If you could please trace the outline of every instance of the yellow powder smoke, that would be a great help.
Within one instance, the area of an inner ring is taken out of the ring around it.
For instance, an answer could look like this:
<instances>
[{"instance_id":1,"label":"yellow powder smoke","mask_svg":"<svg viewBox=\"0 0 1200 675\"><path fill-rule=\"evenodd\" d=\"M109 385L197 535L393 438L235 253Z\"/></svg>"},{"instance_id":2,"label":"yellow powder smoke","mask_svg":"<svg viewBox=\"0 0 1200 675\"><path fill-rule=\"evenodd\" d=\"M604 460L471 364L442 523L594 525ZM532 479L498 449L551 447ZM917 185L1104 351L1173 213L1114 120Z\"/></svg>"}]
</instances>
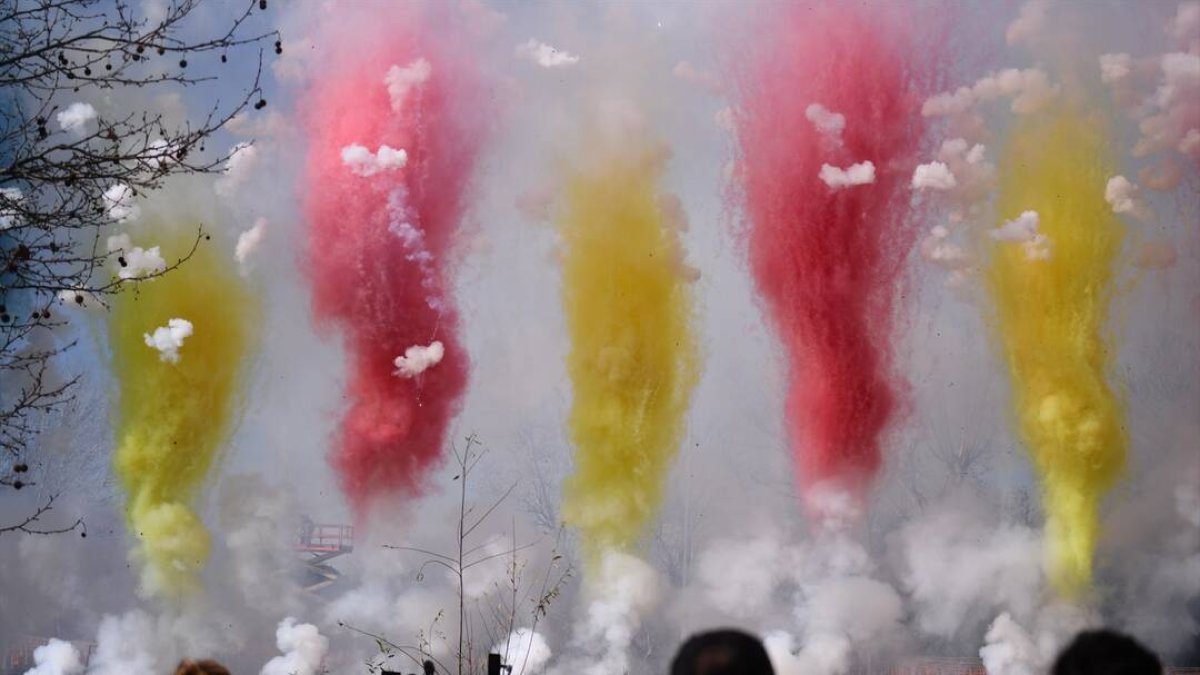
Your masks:
<instances>
[{"instance_id":1,"label":"yellow powder smoke","mask_svg":"<svg viewBox=\"0 0 1200 675\"><path fill-rule=\"evenodd\" d=\"M1029 259L1020 242L997 242L986 275L996 312L997 328L1009 372L1021 436L1041 478L1052 577L1058 592L1070 596L1084 591L1091 583L1100 502L1122 473L1128 440L1123 406L1107 380L1115 353L1104 331L1114 290L1115 261L1122 247L1124 227L1103 199L1106 180L1115 173L1107 121L1068 105L1020 121L1009 142L1001 165L998 216L1009 221L1028 209L1038 212L1041 232L1049 238L1050 259Z\"/></svg>"},{"instance_id":2,"label":"yellow powder smoke","mask_svg":"<svg viewBox=\"0 0 1200 675\"><path fill-rule=\"evenodd\" d=\"M109 324L113 365L119 388L115 467L127 496L126 515L129 529L139 542L134 557L142 564L142 593L177 599L199 589L199 575L209 555L210 538L193 505L231 429L238 381L250 341L250 297L227 256L212 241L201 241L193 257L158 280L143 281L114 298ZM147 345L144 337L176 317L192 322L194 333L185 339L176 364L162 361L158 350ZM163 242L164 258L185 254L192 240L181 237Z\"/></svg>"},{"instance_id":3,"label":"yellow powder smoke","mask_svg":"<svg viewBox=\"0 0 1200 675\"><path fill-rule=\"evenodd\" d=\"M563 298L571 345L567 365L573 388L573 402L569 420L570 437L576 448L575 472L566 482L563 506L564 521L580 530L589 559L595 562L602 551L627 548L635 543L661 503L665 479L680 442L691 392L697 380L698 360L692 325L693 306L689 278L695 273L683 263L678 238L678 202L658 197L657 187L663 156L652 151L639 156L601 158L590 170L575 172L566 179L564 210L560 219L563 248Z\"/></svg>"}]
</instances>

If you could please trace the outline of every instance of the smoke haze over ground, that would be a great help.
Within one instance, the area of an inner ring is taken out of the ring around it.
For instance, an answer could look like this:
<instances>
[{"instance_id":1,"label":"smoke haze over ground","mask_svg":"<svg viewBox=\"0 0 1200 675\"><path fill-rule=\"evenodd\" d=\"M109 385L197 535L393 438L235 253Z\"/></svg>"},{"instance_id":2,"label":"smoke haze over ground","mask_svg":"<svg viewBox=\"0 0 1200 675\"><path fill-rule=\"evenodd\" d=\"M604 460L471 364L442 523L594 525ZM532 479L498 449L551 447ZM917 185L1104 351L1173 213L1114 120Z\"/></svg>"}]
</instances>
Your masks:
<instances>
[{"instance_id":1,"label":"smoke haze over ground","mask_svg":"<svg viewBox=\"0 0 1200 675\"><path fill-rule=\"evenodd\" d=\"M207 145L214 157L234 151L220 175L176 178L152 195L114 193L105 205L116 245L139 252L133 276L153 271L204 224L203 256L111 308L64 302L72 320L55 338L80 342L56 367L83 376L74 402L40 430L29 489L0 491L0 527L57 495L47 526L86 520L87 536L0 534L0 649L41 637L37 672L161 673L184 657L217 658L239 673L368 673L366 662L408 672L429 657L447 672L495 647L519 673L663 673L682 638L697 630L736 624L763 637L780 673L878 673L918 656L981 658L994 674L1040 672L1075 630L1104 624L1134 634L1174 664L1200 665L1200 129L1200 2L973 2L759 3L306 2L254 9L255 29L280 31L281 53L263 55L264 108L246 111ZM150 109L181 119L239 91L258 63L255 53L190 66L221 76L194 89L160 89L125 98L84 87L65 101L54 131L72 135L110 115ZM330 560L332 583L295 551L307 519L354 527L353 552ZM121 395L134 383L151 389L163 411L136 420L158 449L122 454ZM194 555L168 522L157 549L138 528L138 492L147 503L174 505L205 550ZM622 432L618 463L572 425L576 390L597 389L577 423ZM1063 583L1062 496L1063 484L1096 536L1071 539L1069 582ZM606 283L602 259L580 272L579 231L598 227L622 283ZM170 383L132 379L112 362L130 349ZM194 396L227 386L228 409L189 418ZM1063 109L1086 118L1052 145L1026 134L1063 121ZM1085 262L1099 221L1122 234ZM195 30L221 18L222 3L203 4ZM204 450L179 461L172 441ZM613 198L592 185L634 186ZM1066 376L1046 363L1078 365Z\"/></svg>"}]
</instances>

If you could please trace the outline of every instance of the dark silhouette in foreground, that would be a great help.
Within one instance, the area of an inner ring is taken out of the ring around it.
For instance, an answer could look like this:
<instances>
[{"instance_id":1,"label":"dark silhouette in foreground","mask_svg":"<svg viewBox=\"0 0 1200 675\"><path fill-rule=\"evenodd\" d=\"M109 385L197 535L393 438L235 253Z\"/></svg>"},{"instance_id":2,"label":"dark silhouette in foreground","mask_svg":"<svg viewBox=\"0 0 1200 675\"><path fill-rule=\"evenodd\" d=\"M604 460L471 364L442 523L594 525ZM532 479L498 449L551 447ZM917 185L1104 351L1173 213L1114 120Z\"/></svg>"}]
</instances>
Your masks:
<instances>
[{"instance_id":1,"label":"dark silhouette in foreground","mask_svg":"<svg viewBox=\"0 0 1200 675\"><path fill-rule=\"evenodd\" d=\"M230 675L230 671L214 660L199 660L185 659L179 663L174 675Z\"/></svg>"},{"instance_id":2,"label":"dark silhouette in foreground","mask_svg":"<svg viewBox=\"0 0 1200 675\"><path fill-rule=\"evenodd\" d=\"M1107 629L1082 632L1060 653L1053 667L1052 675L1162 675L1163 669L1157 656L1131 637Z\"/></svg>"},{"instance_id":3,"label":"dark silhouette in foreground","mask_svg":"<svg viewBox=\"0 0 1200 675\"><path fill-rule=\"evenodd\" d=\"M768 656L759 639L742 631L727 629L694 634L681 646L672 663L671 675L775 675Z\"/></svg>"}]
</instances>

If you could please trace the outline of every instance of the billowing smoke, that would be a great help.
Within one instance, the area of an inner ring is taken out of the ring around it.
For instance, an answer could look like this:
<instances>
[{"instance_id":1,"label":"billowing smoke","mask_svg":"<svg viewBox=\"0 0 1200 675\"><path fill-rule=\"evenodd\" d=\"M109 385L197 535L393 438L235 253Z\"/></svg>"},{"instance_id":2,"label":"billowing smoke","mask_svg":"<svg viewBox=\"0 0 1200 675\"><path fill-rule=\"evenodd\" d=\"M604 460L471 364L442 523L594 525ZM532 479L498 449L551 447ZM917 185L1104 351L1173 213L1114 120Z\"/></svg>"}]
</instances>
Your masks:
<instances>
[{"instance_id":1,"label":"billowing smoke","mask_svg":"<svg viewBox=\"0 0 1200 675\"><path fill-rule=\"evenodd\" d=\"M276 645L283 655L273 658L263 666L260 675L315 675L322 672L323 662L329 648L329 640L321 634L315 625L304 623L298 623L296 619L289 617L281 621L276 632Z\"/></svg>"},{"instance_id":2,"label":"billowing smoke","mask_svg":"<svg viewBox=\"0 0 1200 675\"><path fill-rule=\"evenodd\" d=\"M586 148L586 162L574 169L565 182L565 206L560 225L563 248L563 308L572 347L566 362L574 396L568 425L575 450L575 471L564 487L563 520L581 531L590 565L607 549L626 550L636 543L659 509L672 459L677 455L698 366L692 320L692 295L677 238L683 213L659 195L662 148L644 138L645 131L619 120L630 146L615 145L615 137L589 129L591 137L614 144Z\"/></svg>"},{"instance_id":3,"label":"billowing smoke","mask_svg":"<svg viewBox=\"0 0 1200 675\"><path fill-rule=\"evenodd\" d=\"M604 552L586 582L583 614L579 617L572 645L574 654L556 663L550 672L554 675L577 673L581 675L606 675L613 673L629 672L632 664L630 649L634 637L646 615L661 600L662 582L659 573L642 560L631 555L610 549Z\"/></svg>"},{"instance_id":4,"label":"billowing smoke","mask_svg":"<svg viewBox=\"0 0 1200 675\"><path fill-rule=\"evenodd\" d=\"M518 46L516 50L517 55L545 68L560 68L574 65L579 62L579 57L530 38L530 40Z\"/></svg>"},{"instance_id":5,"label":"billowing smoke","mask_svg":"<svg viewBox=\"0 0 1200 675\"><path fill-rule=\"evenodd\" d=\"M144 334L143 338L147 346L159 351L161 360L168 363L178 363L180 359L179 351L183 346L184 340L192 335L194 328L192 323L185 319L173 318L168 320L168 325L155 328L153 332Z\"/></svg>"},{"instance_id":6,"label":"billowing smoke","mask_svg":"<svg viewBox=\"0 0 1200 675\"><path fill-rule=\"evenodd\" d=\"M889 344L896 305L895 282L916 232L906 213L909 179L921 131L912 104L915 94L905 66L916 57L903 20L893 22L856 7L834 5L815 7L793 5L771 16L758 44L738 74L742 80L735 110L735 128L740 150L740 176L748 227L750 268L789 363L788 419L798 474L804 487L832 481L854 490L865 489L880 466L882 433L893 418L899 393L892 370ZM839 146L821 142L827 134L805 116L814 100L845 117Z\"/></svg>"},{"instance_id":7,"label":"billowing smoke","mask_svg":"<svg viewBox=\"0 0 1200 675\"><path fill-rule=\"evenodd\" d=\"M113 185L106 189L102 196L102 202L108 217L116 222L121 223L137 220L141 214L141 207L137 202L133 190L127 184L119 183Z\"/></svg>"},{"instance_id":8,"label":"billowing smoke","mask_svg":"<svg viewBox=\"0 0 1200 675\"><path fill-rule=\"evenodd\" d=\"M422 493L424 477L440 457L448 420L457 410L466 382L467 357L458 337L458 320L451 291L449 256L464 211L466 191L484 133L488 107L485 88L470 53L470 43L451 17L430 7L396 6L383 17L350 8L331 8L315 45L321 57L299 107L310 139L305 180L309 247L305 269L312 284L314 312L319 323L336 328L343 335L349 369L345 409L331 453L347 497L360 513L375 496ZM396 356L412 346L436 342L445 350L437 366L416 377L394 377L392 368Z\"/></svg>"},{"instance_id":9,"label":"billowing smoke","mask_svg":"<svg viewBox=\"0 0 1200 675\"><path fill-rule=\"evenodd\" d=\"M96 119L97 113L93 106L84 102L75 102L58 112L55 117L60 126L64 130L81 136L85 134L89 123Z\"/></svg>"},{"instance_id":10,"label":"billowing smoke","mask_svg":"<svg viewBox=\"0 0 1200 675\"><path fill-rule=\"evenodd\" d=\"M1021 215L993 232L1000 239L1020 239L1023 251L1016 251L1001 240L988 265L988 289L996 309L995 329L1009 372L1021 438L1027 445L1042 481L1053 576L1061 593L1081 594L1091 583L1101 500L1123 472L1128 439L1124 407L1109 379L1107 365L1113 352L1104 330L1114 293L1115 260L1125 235L1125 228L1101 198L1113 162L1103 121L1083 117L1074 106L1067 106L1023 120L1006 149L997 208L1002 217L1022 210Z\"/></svg>"},{"instance_id":11,"label":"billowing smoke","mask_svg":"<svg viewBox=\"0 0 1200 675\"><path fill-rule=\"evenodd\" d=\"M527 628L517 628L509 636L492 647L491 651L500 655L504 663L511 666L513 675L538 675L544 671L552 656L552 652L546 640L542 635Z\"/></svg>"},{"instance_id":12,"label":"billowing smoke","mask_svg":"<svg viewBox=\"0 0 1200 675\"><path fill-rule=\"evenodd\" d=\"M93 294L74 278L46 292L52 332L19 344L18 355L75 343L46 381L80 377L75 400L45 418L28 468L0 460L0 530L59 495L36 526L82 528L50 538L0 533L0 598L0 649L27 636L58 636L23 667L38 675L82 672L116 675L169 673L181 659L217 658L235 672L352 674L376 667L415 673L425 657L454 672L461 638L474 671L491 648L519 675L657 674L690 632L733 625L760 636L781 675L919 670L925 657L970 660L996 674L1041 674L1078 629L1107 626L1131 633L1172 663L1187 662L1200 627L1200 532L1197 313L1200 3L933 3L902 14L887 2L518 5L494 0L358 4L245 0L255 29L281 29L278 59L265 42L261 91L208 146L178 147L148 128L142 171L206 162L212 171L145 191L120 175L99 179L85 205L99 228L84 240L46 236L28 214L44 195L21 178L0 187L0 334L38 310L18 298L6 266L24 237L101 256L91 275L114 286ZM192 57L187 74L223 67L218 79L123 99L81 81L42 115L53 145L104 134L109 123L141 108L172 126L242 94L223 73L256 70L257 58ZM450 458L472 432L488 447L465 491L465 575L455 576L462 471ZM170 76L177 60L146 45L151 63ZM17 390L0 374L0 411Z\"/></svg>"},{"instance_id":13,"label":"billowing smoke","mask_svg":"<svg viewBox=\"0 0 1200 675\"><path fill-rule=\"evenodd\" d=\"M123 293L114 299L109 321L113 371L120 391L115 422L116 447L114 465L124 491L127 522L138 543L133 555L141 568L143 593L172 598L199 591L201 572L208 560L211 544L209 532L194 509L197 497L233 428L243 363L250 349L253 330L248 325L252 302L230 260L211 245L197 247L187 264L165 277L144 283L136 293ZM175 234L170 244L182 250L188 245L186 235Z\"/></svg>"},{"instance_id":14,"label":"billowing smoke","mask_svg":"<svg viewBox=\"0 0 1200 675\"><path fill-rule=\"evenodd\" d=\"M111 254L118 254L116 258L116 271L120 279L137 279L147 276L161 273L166 270L167 265L161 254L159 245L146 249L132 245L132 239L128 234L118 234L107 237L107 251Z\"/></svg>"},{"instance_id":15,"label":"billowing smoke","mask_svg":"<svg viewBox=\"0 0 1200 675\"><path fill-rule=\"evenodd\" d=\"M818 174L822 182L834 189L859 185L867 185L875 182L875 165L870 161L865 161L856 164L852 164L844 169L827 164L823 164Z\"/></svg>"},{"instance_id":16,"label":"billowing smoke","mask_svg":"<svg viewBox=\"0 0 1200 675\"><path fill-rule=\"evenodd\" d=\"M27 671L24 675L76 675L83 672L84 666L78 649L70 643L57 639L52 639L46 644L35 648L33 654L35 667Z\"/></svg>"}]
</instances>

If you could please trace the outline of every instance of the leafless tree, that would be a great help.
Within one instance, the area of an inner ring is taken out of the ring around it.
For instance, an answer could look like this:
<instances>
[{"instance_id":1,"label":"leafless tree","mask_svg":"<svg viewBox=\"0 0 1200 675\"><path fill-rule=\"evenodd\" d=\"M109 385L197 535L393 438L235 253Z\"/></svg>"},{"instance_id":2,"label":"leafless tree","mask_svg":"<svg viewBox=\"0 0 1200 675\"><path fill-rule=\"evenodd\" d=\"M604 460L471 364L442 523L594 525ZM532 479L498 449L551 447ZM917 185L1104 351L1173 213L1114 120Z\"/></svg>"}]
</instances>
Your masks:
<instances>
[{"instance_id":1,"label":"leafless tree","mask_svg":"<svg viewBox=\"0 0 1200 675\"><path fill-rule=\"evenodd\" d=\"M125 250L109 251L106 242L114 190L131 197L157 191L170 176L215 172L228 157L206 150L205 143L239 113L267 105L259 86L264 47L281 54L282 46L275 31L255 30L253 16L267 8L267 0L245 0L205 4L200 0L169 0L136 8L124 0L0 0L0 245L0 486L18 490L29 484L37 435L47 417L70 401L80 378L55 366L75 343L58 338L59 329L69 322L68 313L56 311L60 305L103 305L106 298L180 265L190 253L149 274L125 280L112 272L127 265ZM218 79L224 64L235 57L256 59L257 67L234 100L216 101L198 117L175 124L158 112L137 109L114 115L99 114L77 99L97 93L128 102L161 91L176 91ZM0 533L41 531L37 521L51 506L47 503L29 519L16 526L0 524ZM69 111L71 103L81 103L82 117ZM201 36L199 24L218 26Z\"/></svg>"},{"instance_id":2,"label":"leafless tree","mask_svg":"<svg viewBox=\"0 0 1200 675\"><path fill-rule=\"evenodd\" d=\"M526 560L518 554L535 546L537 542L518 544L514 523L512 544L502 551L489 550L494 537L481 537L478 532L513 493L517 484L512 484L496 499L484 505L471 503L468 498L470 477L487 453L473 433L466 438L462 447L452 447L457 471L451 480L458 484L458 512L456 521L455 550L442 552L429 548L401 545L384 545L389 549L425 556L417 576L418 581L424 579L426 569L432 566L444 569L456 586L457 606L451 618L457 618L457 645L453 662L443 662L433 655L431 639L445 637L437 628L445 613L441 611L417 637L416 644L400 644L386 637L343 623L345 629L375 639L384 660L397 656L416 665L429 661L438 673L461 675L479 672L489 646L503 644L501 656L506 660L521 648L510 643L519 618L527 615L532 635L575 572L564 555L558 553L561 534L542 575L526 576ZM473 569L498 559L507 559L505 585L498 584L482 597L474 600L467 597L465 587ZM368 669L378 673L383 667L374 663ZM522 673L526 664L513 664L520 667Z\"/></svg>"}]
</instances>

